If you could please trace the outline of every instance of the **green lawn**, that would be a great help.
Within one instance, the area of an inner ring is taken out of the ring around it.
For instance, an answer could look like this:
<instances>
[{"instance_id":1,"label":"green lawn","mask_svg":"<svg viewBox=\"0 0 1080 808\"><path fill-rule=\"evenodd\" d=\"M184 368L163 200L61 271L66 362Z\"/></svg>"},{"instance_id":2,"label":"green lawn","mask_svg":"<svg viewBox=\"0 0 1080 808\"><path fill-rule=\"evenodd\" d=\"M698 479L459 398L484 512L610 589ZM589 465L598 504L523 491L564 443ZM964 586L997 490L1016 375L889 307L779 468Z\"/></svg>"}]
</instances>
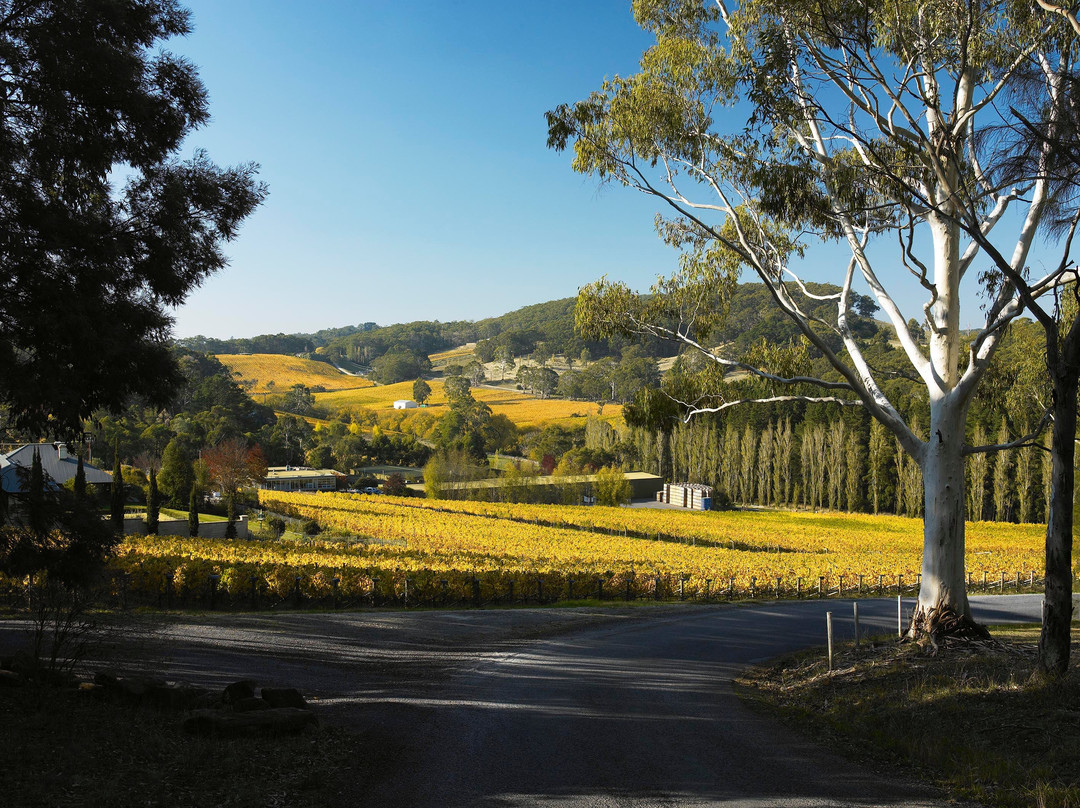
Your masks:
<instances>
[{"instance_id":1,"label":"green lawn","mask_svg":"<svg viewBox=\"0 0 1080 808\"><path fill-rule=\"evenodd\" d=\"M161 508L159 511L159 519L166 520L187 521L189 512L180 510L168 508ZM200 522L223 522L227 521L227 517L204 513L199 513L199 518ZM145 518L146 510L145 506L129 506L124 509L127 516L139 515Z\"/></svg>"}]
</instances>

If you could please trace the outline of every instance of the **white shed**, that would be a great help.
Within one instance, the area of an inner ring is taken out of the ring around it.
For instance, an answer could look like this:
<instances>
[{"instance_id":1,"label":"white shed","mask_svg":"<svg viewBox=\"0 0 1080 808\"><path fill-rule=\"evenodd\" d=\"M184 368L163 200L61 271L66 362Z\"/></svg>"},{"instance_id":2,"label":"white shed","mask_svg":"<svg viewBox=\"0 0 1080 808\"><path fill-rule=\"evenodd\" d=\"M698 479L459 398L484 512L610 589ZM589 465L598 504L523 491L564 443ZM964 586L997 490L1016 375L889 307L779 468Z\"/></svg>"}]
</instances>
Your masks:
<instances>
[{"instance_id":1,"label":"white shed","mask_svg":"<svg viewBox=\"0 0 1080 808\"><path fill-rule=\"evenodd\" d=\"M407 409L418 408L418 404L412 400L396 400L393 405L394 409Z\"/></svg>"}]
</instances>

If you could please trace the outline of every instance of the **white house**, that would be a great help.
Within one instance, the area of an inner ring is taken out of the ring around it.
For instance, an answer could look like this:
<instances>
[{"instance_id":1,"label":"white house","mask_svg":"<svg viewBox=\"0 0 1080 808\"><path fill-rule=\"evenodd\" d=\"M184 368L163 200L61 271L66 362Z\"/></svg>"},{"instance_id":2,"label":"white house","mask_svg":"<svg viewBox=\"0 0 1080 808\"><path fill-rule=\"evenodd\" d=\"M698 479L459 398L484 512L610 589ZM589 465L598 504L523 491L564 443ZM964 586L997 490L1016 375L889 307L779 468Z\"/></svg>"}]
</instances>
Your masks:
<instances>
[{"instance_id":1,"label":"white house","mask_svg":"<svg viewBox=\"0 0 1080 808\"><path fill-rule=\"evenodd\" d=\"M394 409L409 409L418 408L418 404L412 400L396 400L393 404Z\"/></svg>"}]
</instances>

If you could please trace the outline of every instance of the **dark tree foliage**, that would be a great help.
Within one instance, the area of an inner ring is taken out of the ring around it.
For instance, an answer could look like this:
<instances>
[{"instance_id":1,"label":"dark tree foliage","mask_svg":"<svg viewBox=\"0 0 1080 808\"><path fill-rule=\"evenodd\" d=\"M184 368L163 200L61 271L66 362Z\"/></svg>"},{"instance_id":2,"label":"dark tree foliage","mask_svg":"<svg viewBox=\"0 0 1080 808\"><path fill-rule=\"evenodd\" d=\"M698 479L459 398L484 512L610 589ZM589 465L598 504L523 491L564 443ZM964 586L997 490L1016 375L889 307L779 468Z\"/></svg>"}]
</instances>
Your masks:
<instances>
[{"instance_id":1,"label":"dark tree foliage","mask_svg":"<svg viewBox=\"0 0 1080 808\"><path fill-rule=\"evenodd\" d=\"M153 405L166 405L180 378L168 350L169 308L183 301L192 289L227 262L221 247L265 196L265 187L255 181L255 165L221 169L201 151L185 162L174 157L185 136L208 119L207 96L192 63L158 48L163 41L190 31L189 13L173 0L46 0L19 2L0 0L0 379L0 397L19 428L72 434L81 430L81 419L96 408L118 409L132 393L144 395ZM117 173L128 177L123 188L112 184Z\"/></svg>"},{"instance_id":2,"label":"dark tree foliage","mask_svg":"<svg viewBox=\"0 0 1080 808\"><path fill-rule=\"evenodd\" d=\"M393 384L417 378L423 374L431 370L431 364L426 354L409 348L398 346L372 362L374 371L373 377L382 384Z\"/></svg>"}]
</instances>

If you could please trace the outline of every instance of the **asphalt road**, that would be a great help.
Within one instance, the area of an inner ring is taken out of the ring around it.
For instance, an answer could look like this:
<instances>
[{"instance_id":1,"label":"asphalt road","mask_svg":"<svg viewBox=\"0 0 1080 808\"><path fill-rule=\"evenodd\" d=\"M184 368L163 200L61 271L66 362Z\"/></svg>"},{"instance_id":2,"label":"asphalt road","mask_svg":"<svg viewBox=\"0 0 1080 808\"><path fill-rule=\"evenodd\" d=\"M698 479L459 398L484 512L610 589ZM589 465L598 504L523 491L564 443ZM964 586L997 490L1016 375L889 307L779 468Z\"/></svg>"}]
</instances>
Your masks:
<instances>
[{"instance_id":1,"label":"asphalt road","mask_svg":"<svg viewBox=\"0 0 1080 808\"><path fill-rule=\"evenodd\" d=\"M342 804L362 806L726 806L937 806L944 800L936 790L849 762L742 705L732 690L732 680L745 665L825 641L825 611L832 611L838 640L852 637L851 600L752 605L580 610L527 610L404 613L237 615L172 623L145 634L127 662L159 669L169 678L217 686L239 678L297 687L314 698L323 721L342 724L359 733L370 753L341 775ZM973 598L977 620L988 623L1039 620L1040 596ZM859 600L861 625L879 632L896 631L896 600ZM14 627L0 625L0 649L12 642Z\"/></svg>"}]
</instances>

